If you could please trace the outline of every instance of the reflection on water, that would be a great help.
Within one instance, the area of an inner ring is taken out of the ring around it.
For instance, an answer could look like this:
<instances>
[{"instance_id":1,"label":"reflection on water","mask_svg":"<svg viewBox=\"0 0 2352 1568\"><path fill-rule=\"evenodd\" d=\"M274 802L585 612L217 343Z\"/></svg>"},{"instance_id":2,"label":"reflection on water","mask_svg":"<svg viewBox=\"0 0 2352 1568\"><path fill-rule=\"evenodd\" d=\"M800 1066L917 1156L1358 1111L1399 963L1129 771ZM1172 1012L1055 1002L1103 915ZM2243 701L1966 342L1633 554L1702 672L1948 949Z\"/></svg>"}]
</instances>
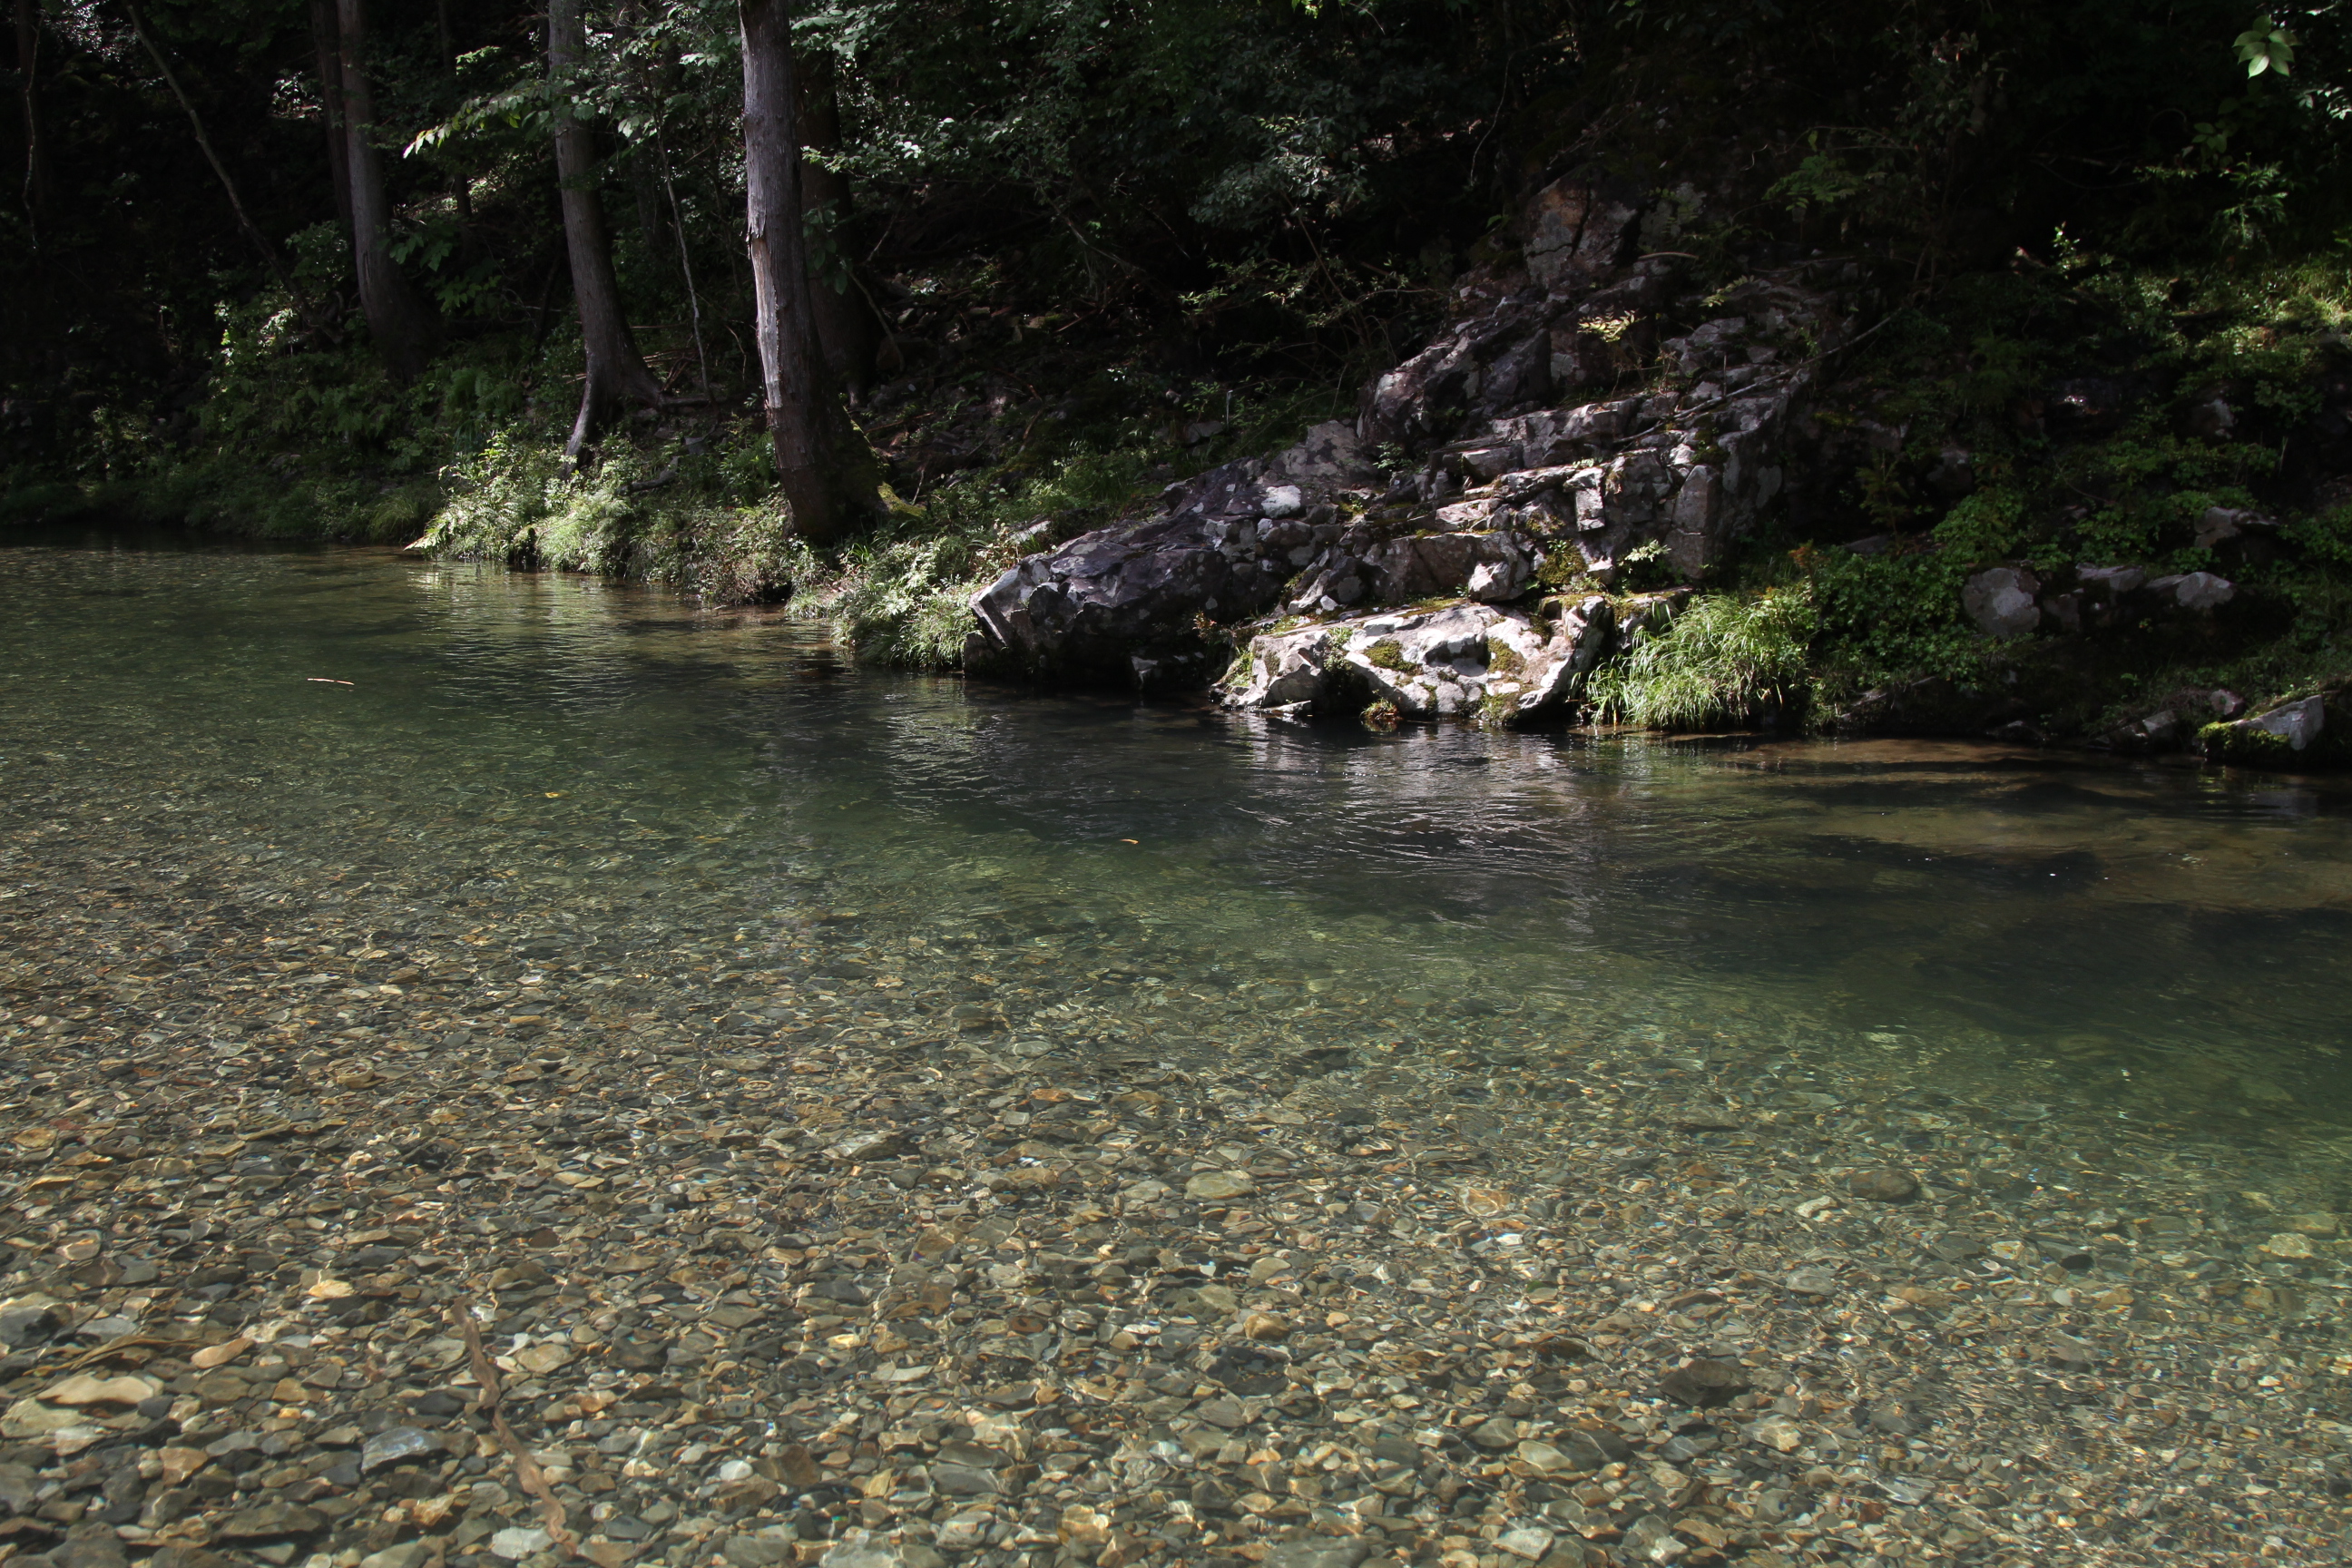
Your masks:
<instances>
[{"instance_id":1,"label":"reflection on water","mask_svg":"<svg viewBox=\"0 0 2352 1568\"><path fill-rule=\"evenodd\" d=\"M128 894L246 904L257 921L358 921L381 944L487 932L522 957L567 956L546 1006L666 1008L723 1033L831 1022L891 1036L991 1041L1024 1054L1140 1049L1273 1079L1345 1068L1406 1073L1475 1098L1482 1072L1739 1077L1924 1086L2001 1117L2131 1123L2258 1147L2332 1146L2352 1117L2342 1046L2352 912L2344 795L2331 786L1930 742L1702 744L1431 731L1298 730L1184 706L992 689L856 669L780 613L708 613L589 581L416 563L367 552L267 553L21 547L0 558L0 772L15 879L76 863Z\"/></svg>"}]
</instances>

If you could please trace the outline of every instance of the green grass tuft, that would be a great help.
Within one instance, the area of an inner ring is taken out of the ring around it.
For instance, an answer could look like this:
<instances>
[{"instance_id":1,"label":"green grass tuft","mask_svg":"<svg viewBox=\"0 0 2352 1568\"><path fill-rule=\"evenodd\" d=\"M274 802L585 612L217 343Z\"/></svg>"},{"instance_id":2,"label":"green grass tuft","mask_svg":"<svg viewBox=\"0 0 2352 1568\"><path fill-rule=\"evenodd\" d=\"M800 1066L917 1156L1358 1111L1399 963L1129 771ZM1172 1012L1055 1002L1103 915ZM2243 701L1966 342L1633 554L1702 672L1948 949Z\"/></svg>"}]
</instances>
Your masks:
<instances>
[{"instance_id":1,"label":"green grass tuft","mask_svg":"<svg viewBox=\"0 0 2352 1568\"><path fill-rule=\"evenodd\" d=\"M1698 595L1666 626L1592 672L1588 689L1597 716L1658 729L1686 730L1721 723L1743 723L1767 711L1791 706L1803 689L1807 651L1819 622L1809 592L1779 588L1749 599L1723 594Z\"/></svg>"}]
</instances>

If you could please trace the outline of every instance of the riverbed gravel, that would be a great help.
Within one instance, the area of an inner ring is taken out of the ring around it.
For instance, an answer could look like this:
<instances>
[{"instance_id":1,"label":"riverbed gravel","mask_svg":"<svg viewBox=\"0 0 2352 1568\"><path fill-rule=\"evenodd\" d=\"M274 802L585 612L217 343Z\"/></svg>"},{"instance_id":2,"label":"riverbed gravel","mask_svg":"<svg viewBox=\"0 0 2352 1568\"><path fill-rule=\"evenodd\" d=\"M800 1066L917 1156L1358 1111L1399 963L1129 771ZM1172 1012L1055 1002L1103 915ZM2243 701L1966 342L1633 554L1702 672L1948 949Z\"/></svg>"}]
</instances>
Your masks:
<instances>
[{"instance_id":1,"label":"riverbed gravel","mask_svg":"<svg viewBox=\"0 0 2352 1568\"><path fill-rule=\"evenodd\" d=\"M70 855L28 826L11 838L1 1037L7 1257L0 1284L0 1553L20 1567L489 1568L657 1563L675 1568L1126 1568L1129 1564L1576 1568L1588 1564L2322 1563L2342 1560L2351 1479L2341 1159L2254 1160L2259 1127L2232 1142L2017 1100L2012 1084L1921 1080L1898 1050L1806 1054L1751 1028L1469 1016L1446 1037L1402 1003L1278 989L1239 1000L1198 973L982 941L818 887L760 932L696 923L690 899L651 912L481 892L424 904L392 873L320 894L317 868L257 869L229 843L160 871L131 833Z\"/></svg>"}]
</instances>

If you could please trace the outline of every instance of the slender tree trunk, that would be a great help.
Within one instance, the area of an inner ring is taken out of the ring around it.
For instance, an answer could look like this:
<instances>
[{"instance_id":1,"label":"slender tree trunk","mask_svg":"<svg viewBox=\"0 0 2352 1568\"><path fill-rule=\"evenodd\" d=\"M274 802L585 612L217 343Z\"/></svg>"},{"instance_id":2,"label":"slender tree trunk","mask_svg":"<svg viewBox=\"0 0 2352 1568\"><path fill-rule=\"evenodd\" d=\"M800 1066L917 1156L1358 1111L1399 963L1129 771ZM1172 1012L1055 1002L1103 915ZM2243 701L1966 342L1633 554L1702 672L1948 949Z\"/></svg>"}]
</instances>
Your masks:
<instances>
[{"instance_id":1,"label":"slender tree trunk","mask_svg":"<svg viewBox=\"0 0 2352 1568\"><path fill-rule=\"evenodd\" d=\"M574 460L612 413L625 401L659 406L663 392L640 353L622 307L599 195L591 134L572 111L566 98L586 47L579 0L548 0L548 53L557 95L554 140L567 251L585 351L586 373L583 399L566 450Z\"/></svg>"},{"instance_id":2,"label":"slender tree trunk","mask_svg":"<svg viewBox=\"0 0 2352 1568\"><path fill-rule=\"evenodd\" d=\"M292 298L297 292L275 249L248 216L232 175L212 144L195 106L182 87L135 3L127 2L126 7L136 37L152 58L169 89L190 120L194 137L223 188L239 228L256 248L277 283Z\"/></svg>"},{"instance_id":3,"label":"slender tree trunk","mask_svg":"<svg viewBox=\"0 0 2352 1568\"><path fill-rule=\"evenodd\" d=\"M351 232L352 219L347 119L341 69L339 28L334 0L311 0L311 26L320 83L328 160L337 220L345 232Z\"/></svg>"},{"instance_id":4,"label":"slender tree trunk","mask_svg":"<svg viewBox=\"0 0 2352 1568\"><path fill-rule=\"evenodd\" d=\"M803 225L789 0L738 0L743 61L748 250L756 300L756 334L763 375L766 412L780 477L796 532L820 545L835 542L874 506L874 497L855 477L854 432L829 383L814 325Z\"/></svg>"},{"instance_id":5,"label":"slender tree trunk","mask_svg":"<svg viewBox=\"0 0 2352 1568\"><path fill-rule=\"evenodd\" d=\"M873 382L876 337L872 315L851 279L852 260L845 253L835 258L833 267L810 271L811 299L815 328L828 370L839 385L857 395ZM838 102L829 60L817 57L796 61L800 70L797 125L802 148L833 152L840 142ZM803 211L818 216L825 233L840 247L847 244L854 211L846 178L805 157L801 161Z\"/></svg>"},{"instance_id":6,"label":"slender tree trunk","mask_svg":"<svg viewBox=\"0 0 2352 1568\"><path fill-rule=\"evenodd\" d=\"M390 211L378 153L373 142L373 107L366 73L366 0L338 0L341 83L345 107L354 253L362 307L374 344L394 379L405 384L423 369L437 342L438 324L434 314L407 284L390 254Z\"/></svg>"},{"instance_id":7,"label":"slender tree trunk","mask_svg":"<svg viewBox=\"0 0 2352 1568\"><path fill-rule=\"evenodd\" d=\"M14 16L26 150L23 195L26 207L37 237L48 204L49 182L39 102L37 68L40 41L38 0L16 0Z\"/></svg>"}]
</instances>

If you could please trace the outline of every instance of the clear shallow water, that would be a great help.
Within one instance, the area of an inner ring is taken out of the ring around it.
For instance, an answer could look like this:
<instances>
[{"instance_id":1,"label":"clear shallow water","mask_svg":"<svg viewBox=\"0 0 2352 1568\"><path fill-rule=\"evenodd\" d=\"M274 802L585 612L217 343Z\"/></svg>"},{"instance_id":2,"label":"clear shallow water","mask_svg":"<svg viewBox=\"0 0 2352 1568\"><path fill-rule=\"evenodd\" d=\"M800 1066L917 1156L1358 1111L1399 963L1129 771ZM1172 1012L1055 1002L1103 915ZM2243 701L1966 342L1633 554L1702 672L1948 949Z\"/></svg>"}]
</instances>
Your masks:
<instances>
[{"instance_id":1,"label":"clear shallow water","mask_svg":"<svg viewBox=\"0 0 2352 1568\"><path fill-rule=\"evenodd\" d=\"M719 1037L818 1027L881 1047L1138 1055L1280 1090L1330 1073L1428 1096L1432 1110L1477 1131L1483 1107L1602 1090L1632 1101L1717 1088L1761 1105L1923 1094L1992 1124L2048 1122L2210 1142L2218 1160L2341 1164L2352 1144L2352 1069L2340 1054L2352 1010L2352 796L2336 784L2116 765L1943 743L1706 743L1283 728L1192 707L1014 690L856 669L782 613L708 612L585 580L419 563L373 552L259 552L40 545L0 551L0 892L58 920L125 902L240 911L247 924L336 949L467 954L474 989L443 1005L343 1007L341 1023L423 1039L516 1016L577 1023L656 1013ZM235 1010L184 996L152 1024L236 1040Z\"/></svg>"}]
</instances>

